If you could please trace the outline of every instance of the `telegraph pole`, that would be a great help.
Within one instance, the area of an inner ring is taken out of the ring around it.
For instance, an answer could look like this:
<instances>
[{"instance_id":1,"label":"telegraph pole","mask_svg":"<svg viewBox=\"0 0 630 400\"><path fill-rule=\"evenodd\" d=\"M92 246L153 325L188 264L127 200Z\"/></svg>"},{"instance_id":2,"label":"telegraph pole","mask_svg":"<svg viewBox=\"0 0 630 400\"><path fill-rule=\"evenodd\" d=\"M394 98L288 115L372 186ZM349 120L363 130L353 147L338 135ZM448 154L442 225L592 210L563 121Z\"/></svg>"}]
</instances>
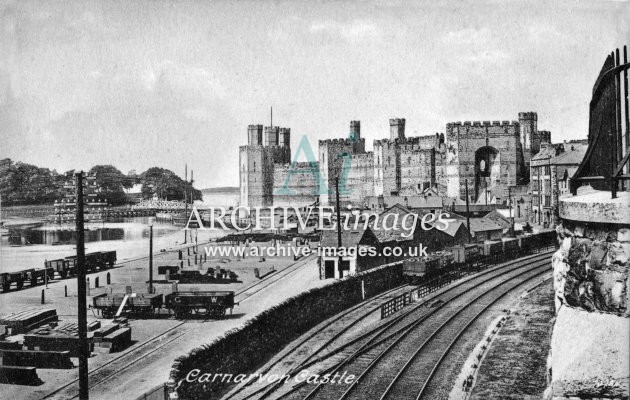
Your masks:
<instances>
[{"instance_id":1,"label":"telegraph pole","mask_svg":"<svg viewBox=\"0 0 630 400\"><path fill-rule=\"evenodd\" d=\"M149 240L150 238L149 245L149 294L153 294L153 221L150 221L149 227L150 229Z\"/></svg>"},{"instance_id":2,"label":"telegraph pole","mask_svg":"<svg viewBox=\"0 0 630 400\"><path fill-rule=\"evenodd\" d=\"M537 168L538 170L538 198L539 202L538 206L539 212L538 218L538 222L541 226L543 224L542 213L542 194L543 182L541 179L541 174L542 164L539 164Z\"/></svg>"},{"instance_id":3,"label":"telegraph pole","mask_svg":"<svg viewBox=\"0 0 630 400\"><path fill-rule=\"evenodd\" d=\"M508 187L508 200L509 204L510 224L510 236L514 236L514 221L513 206L511 194L511 189L512 188Z\"/></svg>"},{"instance_id":4,"label":"telegraph pole","mask_svg":"<svg viewBox=\"0 0 630 400\"><path fill-rule=\"evenodd\" d=\"M188 215L187 192L187 176L188 178L187 171L187 164L185 164L185 170L184 189L184 193L185 213L185 220L187 223ZM187 242L187 232L185 228L184 230L184 244L188 243Z\"/></svg>"},{"instance_id":5,"label":"telegraph pole","mask_svg":"<svg viewBox=\"0 0 630 400\"><path fill-rule=\"evenodd\" d=\"M466 212L467 228L469 231L469 233L472 237L472 233L470 230L470 219L469 200L468 185L468 181L469 180L465 179L465 187L466 207Z\"/></svg>"},{"instance_id":6,"label":"telegraph pole","mask_svg":"<svg viewBox=\"0 0 630 400\"><path fill-rule=\"evenodd\" d=\"M341 248L342 244L341 223L340 209L339 188L339 180L338 176L335 180L336 194L337 221L337 229L338 249L338 253L339 257L338 262L339 278L343 278L342 263Z\"/></svg>"},{"instance_id":7,"label":"telegraph pole","mask_svg":"<svg viewBox=\"0 0 630 400\"><path fill-rule=\"evenodd\" d=\"M76 180L76 219L75 217L77 240L76 246L77 262L77 277L78 299L78 325L79 347L79 400L86 400L89 398L88 377L88 360L89 352L87 338L87 315L86 292L86 279L84 234L83 185L83 172L79 172L75 174Z\"/></svg>"}]
</instances>

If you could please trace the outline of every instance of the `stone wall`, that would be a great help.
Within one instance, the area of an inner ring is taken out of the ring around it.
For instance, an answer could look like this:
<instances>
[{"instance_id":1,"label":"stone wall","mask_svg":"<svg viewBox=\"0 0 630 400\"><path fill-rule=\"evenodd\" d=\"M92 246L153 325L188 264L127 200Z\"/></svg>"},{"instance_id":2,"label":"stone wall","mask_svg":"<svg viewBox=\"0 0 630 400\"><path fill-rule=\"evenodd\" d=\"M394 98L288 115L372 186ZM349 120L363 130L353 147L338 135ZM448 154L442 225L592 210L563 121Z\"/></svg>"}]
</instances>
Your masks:
<instances>
[{"instance_id":1,"label":"stone wall","mask_svg":"<svg viewBox=\"0 0 630 400\"><path fill-rule=\"evenodd\" d=\"M560 200L560 212L561 224L556 228L560 247L552 259L556 311L557 315L553 330L550 356L548 362L550 382L545 399L586 398L628 398L630 375L630 262L630 192L621 192L617 199L612 199L610 192L601 192L590 189L581 189L576 196L570 196Z\"/></svg>"}]
</instances>

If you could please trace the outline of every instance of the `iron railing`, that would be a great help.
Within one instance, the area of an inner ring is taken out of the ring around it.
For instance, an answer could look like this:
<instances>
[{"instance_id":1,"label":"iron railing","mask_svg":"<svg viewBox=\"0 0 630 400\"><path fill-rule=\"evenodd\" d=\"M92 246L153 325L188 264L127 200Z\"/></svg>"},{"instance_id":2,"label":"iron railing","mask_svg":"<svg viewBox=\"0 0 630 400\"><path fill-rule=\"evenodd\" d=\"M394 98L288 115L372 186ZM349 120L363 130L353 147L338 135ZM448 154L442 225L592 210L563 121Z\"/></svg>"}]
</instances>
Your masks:
<instances>
[{"instance_id":1,"label":"iron railing","mask_svg":"<svg viewBox=\"0 0 630 400\"><path fill-rule=\"evenodd\" d=\"M594 86L590 104L588 148L583 160L571 180L571 193L575 195L579 186L589 182L594 189L600 190L611 191L613 198L617 198L617 190L626 191L625 181L630 179L630 164L628 160L630 152L628 151L630 126L629 116L628 85L628 72L629 66L627 52L627 45L623 47L623 64L621 62L619 49L609 55L606 59Z\"/></svg>"}]
</instances>

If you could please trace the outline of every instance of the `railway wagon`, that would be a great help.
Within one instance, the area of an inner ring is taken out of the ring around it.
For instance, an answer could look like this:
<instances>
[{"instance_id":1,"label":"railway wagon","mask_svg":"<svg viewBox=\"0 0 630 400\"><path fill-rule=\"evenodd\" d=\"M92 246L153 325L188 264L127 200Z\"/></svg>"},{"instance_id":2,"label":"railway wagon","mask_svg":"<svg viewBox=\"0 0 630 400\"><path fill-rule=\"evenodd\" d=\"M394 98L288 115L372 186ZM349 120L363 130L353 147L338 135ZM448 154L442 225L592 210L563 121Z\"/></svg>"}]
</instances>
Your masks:
<instances>
[{"instance_id":1,"label":"railway wagon","mask_svg":"<svg viewBox=\"0 0 630 400\"><path fill-rule=\"evenodd\" d=\"M484 243L479 245L481 254L486 257L500 254L503 250L503 246L502 241L485 241Z\"/></svg>"},{"instance_id":2,"label":"railway wagon","mask_svg":"<svg viewBox=\"0 0 630 400\"><path fill-rule=\"evenodd\" d=\"M36 286L38 282L45 283L46 279L50 280L54 279L55 270L49 266L44 268L39 268L26 270L28 279L31 286Z\"/></svg>"},{"instance_id":3,"label":"railway wagon","mask_svg":"<svg viewBox=\"0 0 630 400\"><path fill-rule=\"evenodd\" d=\"M86 270L88 272L93 272L99 269L101 270L113 267L117 259L116 251L109 251L105 252L96 252L85 254ZM62 279L72 276L76 276L77 272L77 259L75 254L61 259L49 260L45 261L45 268L52 268L59 276Z\"/></svg>"},{"instance_id":4,"label":"railway wagon","mask_svg":"<svg viewBox=\"0 0 630 400\"><path fill-rule=\"evenodd\" d=\"M454 246L448 249L453 255L453 259L454 263L458 264L462 264L468 262L473 262L479 259L480 255L480 246L476 244L464 244L462 245Z\"/></svg>"},{"instance_id":5,"label":"railway wagon","mask_svg":"<svg viewBox=\"0 0 630 400\"><path fill-rule=\"evenodd\" d=\"M17 289L21 289L23 287L24 283L28 278L28 270L24 271L20 271L4 273L0 274L0 285L2 288L3 292L9 291L12 284L15 283Z\"/></svg>"},{"instance_id":6,"label":"railway wagon","mask_svg":"<svg viewBox=\"0 0 630 400\"><path fill-rule=\"evenodd\" d=\"M134 297L128 296L126 302L125 299L126 294L119 293L111 294L104 293L93 298L93 308L99 310L104 318L109 318L116 314L116 313L125 300L123 311L127 313L142 316L148 316L153 314L163 306L163 294L138 294Z\"/></svg>"},{"instance_id":7,"label":"railway wagon","mask_svg":"<svg viewBox=\"0 0 630 400\"><path fill-rule=\"evenodd\" d=\"M234 291L177 291L165 296L166 307L172 309L177 319L193 313L200 314L202 310L208 315L215 317L224 317L228 308L231 312L234 306Z\"/></svg>"},{"instance_id":8,"label":"railway wagon","mask_svg":"<svg viewBox=\"0 0 630 400\"><path fill-rule=\"evenodd\" d=\"M86 272L92 272L98 269L100 265L100 252L89 253L85 254L85 264ZM69 261L68 262L70 268L76 271L77 261L77 255L73 255L64 258Z\"/></svg>"},{"instance_id":9,"label":"railway wagon","mask_svg":"<svg viewBox=\"0 0 630 400\"><path fill-rule=\"evenodd\" d=\"M443 267L442 257L437 255L430 255L425 257L409 259L403 261L403 275L411 277L420 277L437 272Z\"/></svg>"},{"instance_id":10,"label":"railway wagon","mask_svg":"<svg viewBox=\"0 0 630 400\"><path fill-rule=\"evenodd\" d=\"M104 252L100 252L99 263L99 267L102 269L108 268L112 268L116 262L117 260L117 255L116 251L106 251Z\"/></svg>"},{"instance_id":11,"label":"railway wagon","mask_svg":"<svg viewBox=\"0 0 630 400\"><path fill-rule=\"evenodd\" d=\"M61 279L65 279L69 276L76 275L76 267L71 272L68 261L65 259L56 259L54 260L49 260L45 261L45 267L53 269L54 272L58 274Z\"/></svg>"}]
</instances>

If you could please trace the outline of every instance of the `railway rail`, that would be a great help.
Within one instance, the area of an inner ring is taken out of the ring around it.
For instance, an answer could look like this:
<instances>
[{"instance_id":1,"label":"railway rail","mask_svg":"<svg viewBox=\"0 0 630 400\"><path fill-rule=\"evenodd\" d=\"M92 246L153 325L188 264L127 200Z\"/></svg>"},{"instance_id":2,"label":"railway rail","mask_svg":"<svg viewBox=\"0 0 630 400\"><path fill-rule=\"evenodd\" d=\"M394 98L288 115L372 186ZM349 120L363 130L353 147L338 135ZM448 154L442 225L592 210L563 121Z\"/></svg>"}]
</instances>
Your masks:
<instances>
[{"instance_id":1,"label":"railway rail","mask_svg":"<svg viewBox=\"0 0 630 400\"><path fill-rule=\"evenodd\" d=\"M235 292L235 301L238 303L245 301L274 283L291 274L297 271L311 261L316 259L316 255L312 254L298 261L286 268L276 273L269 278L261 280L239 291Z\"/></svg>"},{"instance_id":2,"label":"railway rail","mask_svg":"<svg viewBox=\"0 0 630 400\"><path fill-rule=\"evenodd\" d=\"M347 332L369 315L379 310L383 299L395 296L411 288L411 285L403 284L379 294L369 299L365 302L360 303L343 311L319 326L317 330L313 330L304 336L298 345L294 346L274 360L276 364L287 361L297 351L299 351L298 347L303 346L308 342L312 342L314 348L299 365L307 363L331 345L341 336ZM246 388L254 382L250 381L236 388L223 397L223 400L233 399L238 395L242 395ZM245 398L251 398L268 389L265 387L246 394ZM273 368L271 365L259 371L259 373L264 374L270 373ZM318 338L321 334L325 339ZM326 332L332 333L326 336Z\"/></svg>"},{"instance_id":3,"label":"railway rail","mask_svg":"<svg viewBox=\"0 0 630 400\"><path fill-rule=\"evenodd\" d=\"M280 358L274 361L274 366L283 361L310 341L317 335L321 333L325 336L326 331L338 332L315 346L306 346L309 350L308 354L290 368L288 374L293 375L304 369L315 365L340 353L346 353L352 349L364 349L377 341L377 337L386 333L388 329L391 330L402 321L410 318L410 314L423 305L426 301L415 304L409 309L390 319L383 325L363 333L339 346L331 349L336 339L342 336L369 315L379 311L380 306L376 300L387 297L398 296L409 292L409 286L403 285L382 294L366 303L362 303L347 310L327 322L326 326L320 326L311 334L303 338L301 342L294 346ZM470 290L474 285L483 283L496 278L496 270L505 273L521 268L523 263L540 261L549 259L550 253L543 253L529 256L519 260L515 260L494 266L472 276L466 277L446 288L445 294L452 291L464 290L460 294ZM266 398L283 383L278 381L277 383L247 392L244 385L229 392L223 399L259 399ZM412 290L421 291L426 294L431 293L431 289L418 287ZM257 373L268 374L273 367L270 366ZM445 286L438 282L428 282L436 285L435 290ZM354 313L359 308L367 309L361 313ZM480 279L488 275L492 276L487 279ZM322 355L327 348L332 350Z\"/></svg>"},{"instance_id":4,"label":"railway rail","mask_svg":"<svg viewBox=\"0 0 630 400\"><path fill-rule=\"evenodd\" d=\"M122 353L115 358L103 364L88 371L89 381L89 388L91 389L101 384L135 364L141 359L157 351L166 345L187 333L179 329L187 321L182 321L174 326L148 340L143 343ZM61 386L42 397L43 399L70 398L78 398L78 378ZM160 343L156 346L151 348L150 344ZM61 397L56 396L63 394Z\"/></svg>"},{"instance_id":5,"label":"railway rail","mask_svg":"<svg viewBox=\"0 0 630 400\"><path fill-rule=\"evenodd\" d=\"M127 350L115 358L89 371L89 386L90 390L108 381L112 378L132 367L146 357L158 351L165 346L185 335L188 331L180 328L188 321L184 320L174 326L132 349ZM288 268L273 276L273 279L263 280L255 284L236 293L236 295L246 295L238 300L242 302L286 276L298 270L311 260L306 258L294 264ZM78 398L78 378L66 384L45 395L42 399L54 399L58 398L71 399ZM255 288L255 292L249 292L251 288Z\"/></svg>"},{"instance_id":6,"label":"railway rail","mask_svg":"<svg viewBox=\"0 0 630 400\"><path fill-rule=\"evenodd\" d=\"M444 317L444 313L457 308L457 302L461 303L465 296L470 297L479 292L479 288L490 287L483 294L492 289L500 283L499 288L507 282L528 274L533 267L536 271L547 268L550 253L542 253L496 267L483 272L449 287L431 299L434 306L428 309L424 306L426 302L420 302L373 329L340 346L317 358L313 355L308 357L289 373L293 374L305 368L319 367L320 374L333 373L350 364L356 365L362 360L373 360L382 352L387 353L385 349L408 338L410 334L424 327L423 322L428 321L439 320L440 316ZM297 385L287 390L278 390L280 385L275 384L263 390L259 390L244 398L260 398L271 397L277 389L281 398L299 399L320 398L342 398L343 393L328 393L324 391L334 387L339 391L339 385L321 385L314 388L304 385ZM507 281L501 282L506 276L510 277ZM448 298L444 298L447 294L453 294ZM435 306L435 300L440 303ZM403 354L410 354L406 350ZM471 305L462 308L468 309Z\"/></svg>"}]
</instances>

